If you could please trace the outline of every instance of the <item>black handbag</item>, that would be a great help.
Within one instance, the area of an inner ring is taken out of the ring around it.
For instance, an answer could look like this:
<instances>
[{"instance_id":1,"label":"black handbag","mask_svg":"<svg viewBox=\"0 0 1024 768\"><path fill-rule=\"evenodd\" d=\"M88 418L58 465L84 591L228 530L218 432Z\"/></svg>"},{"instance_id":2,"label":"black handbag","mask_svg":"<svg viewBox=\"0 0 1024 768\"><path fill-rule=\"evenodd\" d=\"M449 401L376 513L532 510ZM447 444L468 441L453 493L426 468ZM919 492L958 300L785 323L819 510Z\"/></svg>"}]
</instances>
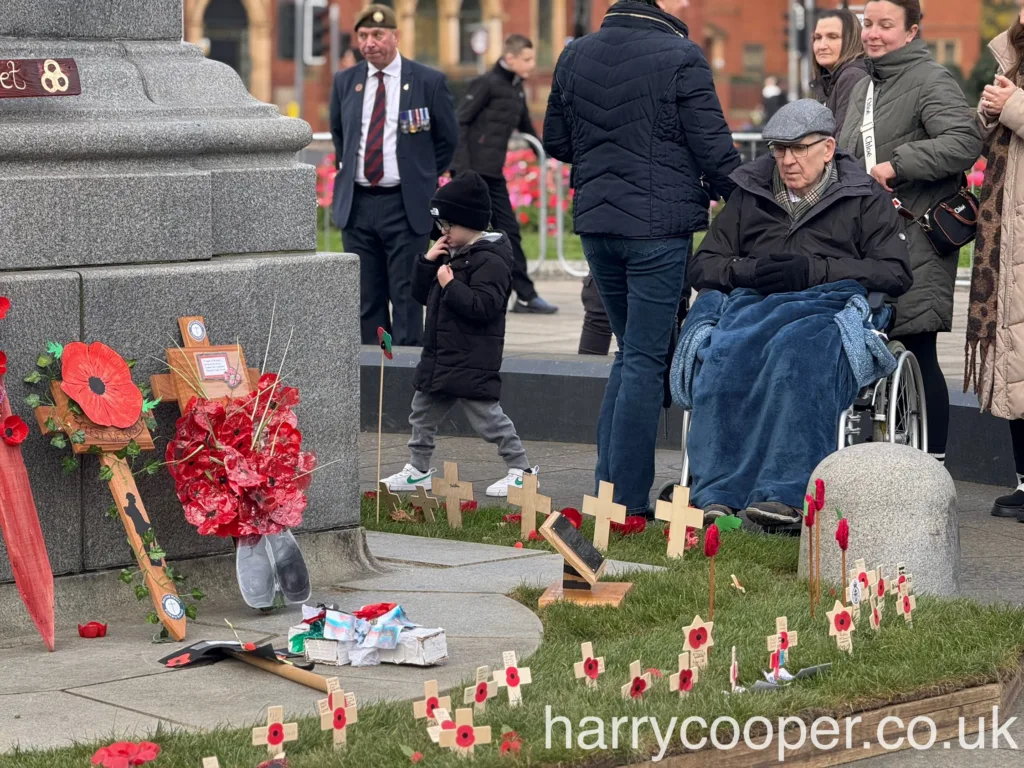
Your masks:
<instances>
[{"instance_id":1,"label":"black handbag","mask_svg":"<svg viewBox=\"0 0 1024 768\"><path fill-rule=\"evenodd\" d=\"M979 202L967 185L966 177L962 176L961 186L956 194L937 204L920 216L916 216L902 205L897 197L892 200L901 216L918 224L926 234L940 256L948 256L958 252L962 247L975 239L977 232Z\"/></svg>"}]
</instances>

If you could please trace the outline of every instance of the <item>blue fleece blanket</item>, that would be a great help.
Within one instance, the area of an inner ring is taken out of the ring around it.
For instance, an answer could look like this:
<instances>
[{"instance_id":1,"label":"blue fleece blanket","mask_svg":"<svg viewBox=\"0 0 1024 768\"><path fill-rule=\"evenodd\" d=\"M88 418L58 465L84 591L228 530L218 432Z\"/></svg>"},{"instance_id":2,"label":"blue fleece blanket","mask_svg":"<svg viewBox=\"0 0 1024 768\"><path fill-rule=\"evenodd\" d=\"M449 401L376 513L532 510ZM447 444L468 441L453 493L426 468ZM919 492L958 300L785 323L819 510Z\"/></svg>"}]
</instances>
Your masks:
<instances>
[{"instance_id":1,"label":"blue fleece blanket","mask_svg":"<svg viewBox=\"0 0 1024 768\"><path fill-rule=\"evenodd\" d=\"M824 457L836 450L838 416L855 400L863 370L856 376L844 349L844 335L869 349L868 358L877 362L871 376L887 374L892 356L869 346L878 341L864 325L862 334L851 333L850 307L863 307L852 299L864 296L865 290L854 281L842 281L794 293L764 296L750 289L737 289L727 295L712 290L702 293L689 311L673 368L672 386L676 401L693 411L688 446L692 476L692 500L699 508L715 502L740 510L757 501L779 501L800 509L810 473ZM847 309L843 333L838 317Z\"/></svg>"}]
</instances>

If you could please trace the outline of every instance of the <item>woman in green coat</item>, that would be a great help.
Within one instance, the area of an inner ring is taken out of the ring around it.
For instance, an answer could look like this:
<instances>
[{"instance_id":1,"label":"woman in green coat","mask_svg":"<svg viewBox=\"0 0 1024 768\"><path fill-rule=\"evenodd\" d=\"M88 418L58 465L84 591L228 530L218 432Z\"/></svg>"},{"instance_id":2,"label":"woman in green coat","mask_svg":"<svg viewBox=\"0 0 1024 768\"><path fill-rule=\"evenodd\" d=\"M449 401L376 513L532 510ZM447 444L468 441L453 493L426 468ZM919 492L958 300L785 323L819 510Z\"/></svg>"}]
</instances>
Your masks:
<instances>
[{"instance_id":1,"label":"woman in green coat","mask_svg":"<svg viewBox=\"0 0 1024 768\"><path fill-rule=\"evenodd\" d=\"M921 14L920 0L870 0L865 5L862 38L869 61L869 76L854 87L844 124L839 134L839 146L865 163L869 174L917 217L958 192L962 174L974 164L982 152L982 141L975 115L950 73L933 59L919 33ZM906 231L914 281L912 288L897 301L895 336L916 356L921 365L929 420L929 453L944 462L949 416L948 389L936 355L937 333L951 331L954 287L959 254L940 256L919 224L909 224ZM865 138L871 131L861 129L869 84L874 83L874 159L865 160Z\"/></svg>"}]
</instances>

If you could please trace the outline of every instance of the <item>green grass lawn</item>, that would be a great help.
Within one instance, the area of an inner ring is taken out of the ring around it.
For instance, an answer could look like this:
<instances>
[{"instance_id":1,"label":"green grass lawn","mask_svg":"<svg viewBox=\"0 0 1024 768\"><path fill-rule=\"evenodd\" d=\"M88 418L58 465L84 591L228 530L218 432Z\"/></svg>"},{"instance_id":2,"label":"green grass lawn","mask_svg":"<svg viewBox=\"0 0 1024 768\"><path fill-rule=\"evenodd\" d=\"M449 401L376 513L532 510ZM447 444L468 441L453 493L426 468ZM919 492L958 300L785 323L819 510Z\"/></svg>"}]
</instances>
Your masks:
<instances>
[{"instance_id":1,"label":"green grass lawn","mask_svg":"<svg viewBox=\"0 0 1024 768\"><path fill-rule=\"evenodd\" d=\"M912 629L898 616L890 598L880 632L872 632L864 615L853 637L855 656L842 655L828 634L824 612L833 599L826 584L816 621L810 618L806 584L795 579L798 540L737 531L723 534L718 562L714 642L709 669L702 670L693 693L683 700L668 690L668 680L682 646L682 629L698 612L707 620L708 562L697 548L680 561L666 562L660 522L641 535L626 538L612 534L609 557L668 565L665 571L630 574L634 586L621 609L587 608L562 603L540 611L545 633L538 652L520 662L532 670L533 684L524 688L524 706L512 710L500 696L475 723L493 726L496 742L476 749L476 766L518 765L609 766L648 758L659 751L649 725L640 728L640 749L634 753L627 743L606 752L565 748L563 728L557 727L551 750L544 748L545 705L572 722L575 738L581 718L597 716L609 722L615 716L657 717L664 731L671 719L697 715L711 722L716 716L732 716L742 723L757 714L773 720L791 713L844 715L921 696L939 694L1004 678L1017 667L1024 645L1024 612L1001 607L983 607L971 601L919 597ZM290 768L349 766L384 768L409 764L402 744L424 754L422 765L449 767L466 765L460 758L433 745L408 702L367 705L359 710L359 722L350 728L348 750L334 754L314 717L300 718L300 741L287 745ZM191 733L162 732L153 739L164 748L154 768L197 768L204 756L218 754L222 767L255 766L267 753L251 745L248 729ZM727 694L730 647L738 647L741 684L750 686L767 666L766 640L779 614L788 616L790 631L799 632L799 645L790 652L789 671L826 662L834 664L830 673L769 693ZM515 540L519 527L499 524L505 507L484 508L466 515L463 529L451 532L442 520L434 524L375 522L374 501L363 500L363 522L368 528L507 545ZM57 768L86 765L96 744L67 749L0 756L4 768ZM598 689L590 691L573 677L572 667L583 641L591 641L607 666ZM627 682L629 663L636 659L660 673L642 701L622 701L619 687ZM523 741L519 756L499 756L501 728L515 729ZM521 587L512 596L534 610L541 589ZM734 572L747 590L742 595L729 585ZM546 549L547 543L527 542L526 547ZM318 696L310 690L310 714ZM682 751L677 738L668 753ZM462 701L461 687L450 694Z\"/></svg>"}]
</instances>

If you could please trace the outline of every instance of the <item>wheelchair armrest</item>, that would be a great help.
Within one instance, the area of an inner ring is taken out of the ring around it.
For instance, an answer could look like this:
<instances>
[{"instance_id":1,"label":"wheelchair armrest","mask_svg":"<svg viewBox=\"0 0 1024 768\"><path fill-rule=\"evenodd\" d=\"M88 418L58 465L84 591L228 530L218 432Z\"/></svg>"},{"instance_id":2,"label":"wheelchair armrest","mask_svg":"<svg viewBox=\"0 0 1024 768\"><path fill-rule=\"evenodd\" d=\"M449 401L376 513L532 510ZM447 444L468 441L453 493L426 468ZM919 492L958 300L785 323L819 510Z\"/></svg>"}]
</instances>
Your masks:
<instances>
[{"instance_id":1,"label":"wheelchair armrest","mask_svg":"<svg viewBox=\"0 0 1024 768\"><path fill-rule=\"evenodd\" d=\"M869 292L867 298L869 307L873 313L879 313L884 307L887 300L887 294L878 291L873 292Z\"/></svg>"}]
</instances>

